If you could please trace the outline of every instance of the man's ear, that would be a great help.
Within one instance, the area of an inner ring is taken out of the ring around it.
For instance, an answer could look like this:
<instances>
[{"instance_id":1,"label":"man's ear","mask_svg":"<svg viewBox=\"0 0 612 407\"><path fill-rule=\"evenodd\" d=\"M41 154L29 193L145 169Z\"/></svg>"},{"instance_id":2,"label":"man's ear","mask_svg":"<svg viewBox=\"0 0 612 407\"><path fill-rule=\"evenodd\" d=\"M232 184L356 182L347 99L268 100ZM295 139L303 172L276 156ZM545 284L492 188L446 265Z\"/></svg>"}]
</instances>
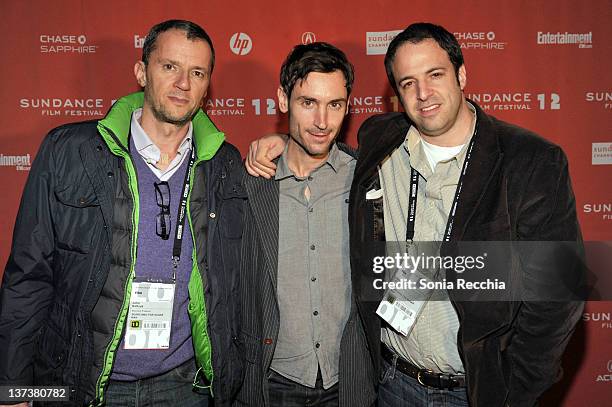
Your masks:
<instances>
[{"instance_id":1,"label":"man's ear","mask_svg":"<svg viewBox=\"0 0 612 407\"><path fill-rule=\"evenodd\" d=\"M134 73L138 83L141 87L145 87L146 85L146 66L143 61L139 61L135 63L134 68Z\"/></svg>"},{"instance_id":2,"label":"man's ear","mask_svg":"<svg viewBox=\"0 0 612 407\"><path fill-rule=\"evenodd\" d=\"M288 97L285 92L280 85L277 90L277 94L279 110L283 113L287 113L289 109L289 102Z\"/></svg>"},{"instance_id":3,"label":"man's ear","mask_svg":"<svg viewBox=\"0 0 612 407\"><path fill-rule=\"evenodd\" d=\"M462 91L465 87L467 82L467 77L466 72L465 65L463 65L459 68L458 73L458 81L461 89Z\"/></svg>"}]
</instances>

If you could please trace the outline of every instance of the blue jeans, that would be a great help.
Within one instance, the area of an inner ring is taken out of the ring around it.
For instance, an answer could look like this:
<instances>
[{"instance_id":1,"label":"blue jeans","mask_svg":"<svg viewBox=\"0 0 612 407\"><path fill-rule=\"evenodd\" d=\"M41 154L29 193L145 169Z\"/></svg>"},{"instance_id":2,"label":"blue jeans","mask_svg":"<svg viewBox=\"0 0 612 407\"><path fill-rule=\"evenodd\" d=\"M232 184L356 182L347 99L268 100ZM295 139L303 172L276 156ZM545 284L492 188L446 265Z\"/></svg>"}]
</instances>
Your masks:
<instances>
[{"instance_id":1,"label":"blue jeans","mask_svg":"<svg viewBox=\"0 0 612 407\"><path fill-rule=\"evenodd\" d=\"M465 387L450 390L446 389L437 389L424 386L419 384L417 380L395 369L395 366L391 366L386 360L382 360L382 368L383 376L379 385L378 400L378 407L468 407L467 391Z\"/></svg>"},{"instance_id":2,"label":"blue jeans","mask_svg":"<svg viewBox=\"0 0 612 407\"><path fill-rule=\"evenodd\" d=\"M338 383L326 390L323 387L321 378L317 377L315 388L311 388L297 383L271 370L269 370L268 389L270 400L270 407L337 407L339 403Z\"/></svg>"},{"instance_id":3,"label":"blue jeans","mask_svg":"<svg viewBox=\"0 0 612 407\"><path fill-rule=\"evenodd\" d=\"M170 406L193 407L209 407L209 389L200 389L194 390L192 385L196 370L195 362L193 359L159 376L133 381L120 381L110 380L106 393L106 407L165 407Z\"/></svg>"}]
</instances>

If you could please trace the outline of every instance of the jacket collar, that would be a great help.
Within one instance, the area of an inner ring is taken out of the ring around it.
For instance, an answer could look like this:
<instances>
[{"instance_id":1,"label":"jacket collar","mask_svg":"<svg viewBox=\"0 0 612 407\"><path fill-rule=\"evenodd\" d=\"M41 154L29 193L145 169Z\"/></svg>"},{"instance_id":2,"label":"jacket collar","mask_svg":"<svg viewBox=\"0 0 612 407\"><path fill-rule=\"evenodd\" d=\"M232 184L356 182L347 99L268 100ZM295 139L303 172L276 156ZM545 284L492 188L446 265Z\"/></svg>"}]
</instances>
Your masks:
<instances>
[{"instance_id":1,"label":"jacket collar","mask_svg":"<svg viewBox=\"0 0 612 407\"><path fill-rule=\"evenodd\" d=\"M473 137L474 146L462 180L463 185L455 214L453 228L451 234L451 240L461 240L467 225L476 211L480 201L490 185L492 180L497 174L503 157L496 125L491 117L485 114L483 110L475 103L470 101L476 109L477 120L475 133Z\"/></svg>"},{"instance_id":2,"label":"jacket collar","mask_svg":"<svg viewBox=\"0 0 612 407\"><path fill-rule=\"evenodd\" d=\"M474 144L466 172L462 180L463 184L459 202L455 214L451 240L459 240L463 236L466 226L475 212L480 201L498 170L503 156L500 146L498 127L490 116L486 115L476 103L469 101L476 108L476 129L473 139ZM389 114L389 119L380 121L380 128L375 130L379 133L369 135L370 142L361 150L355 173L355 179L358 184L367 188L378 173L378 168L384 159L392 154L397 147L403 144L408 130L413 123L408 118L406 114Z\"/></svg>"},{"instance_id":3,"label":"jacket collar","mask_svg":"<svg viewBox=\"0 0 612 407\"><path fill-rule=\"evenodd\" d=\"M411 125L410 119L403 113L390 114L390 119L385 121L381 121L380 129L377 129L378 133L374 137L370 137L371 141L375 138L371 145L365 146L360 145L359 157L355 172L354 178L359 184L367 187L373 177L377 174L378 168L383 160L391 154L405 139L406 134Z\"/></svg>"},{"instance_id":4,"label":"jacket collar","mask_svg":"<svg viewBox=\"0 0 612 407\"><path fill-rule=\"evenodd\" d=\"M98 129L103 138L110 150L113 154L122 156L126 154L128 150L128 139L130 130L131 116L133 111L142 107L144 102L144 92L136 92L117 100L105 118L98 122ZM200 108L192 120L193 128L193 136L197 161L211 159L216 153L225 139L224 133L220 132L204 112Z\"/></svg>"}]
</instances>

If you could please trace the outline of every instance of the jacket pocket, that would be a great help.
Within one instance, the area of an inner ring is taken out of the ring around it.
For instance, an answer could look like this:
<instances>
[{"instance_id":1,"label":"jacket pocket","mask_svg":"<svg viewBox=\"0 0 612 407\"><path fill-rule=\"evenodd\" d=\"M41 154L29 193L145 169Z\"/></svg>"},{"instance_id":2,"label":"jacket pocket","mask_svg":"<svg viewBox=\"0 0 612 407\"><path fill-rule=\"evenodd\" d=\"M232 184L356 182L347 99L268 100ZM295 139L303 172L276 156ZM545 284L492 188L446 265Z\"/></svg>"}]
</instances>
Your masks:
<instances>
[{"instance_id":1,"label":"jacket pocket","mask_svg":"<svg viewBox=\"0 0 612 407\"><path fill-rule=\"evenodd\" d=\"M60 334L57 328L53 326L53 323L49 320L43 327L40 332L37 344L36 355L34 363L34 368L35 382L47 385L64 385L64 369L66 365L66 359L68 352L69 345Z\"/></svg>"},{"instance_id":2,"label":"jacket pocket","mask_svg":"<svg viewBox=\"0 0 612 407\"><path fill-rule=\"evenodd\" d=\"M478 224L479 235L485 237L481 240L495 241L493 240L503 241L510 240L511 236L511 227L508 215L503 214L490 221L487 221L479 225Z\"/></svg>"},{"instance_id":3,"label":"jacket pocket","mask_svg":"<svg viewBox=\"0 0 612 407\"><path fill-rule=\"evenodd\" d=\"M59 188L54 191L55 195L59 202L65 205L76 208L85 208L95 206L99 206L98 200L93 188L89 184L87 180L85 185L81 184L64 186Z\"/></svg>"},{"instance_id":4,"label":"jacket pocket","mask_svg":"<svg viewBox=\"0 0 612 407\"><path fill-rule=\"evenodd\" d=\"M58 368L65 360L68 349L68 344L61 336L57 330L48 323L41 330L38 349L38 355L39 359L52 369Z\"/></svg>"},{"instance_id":5,"label":"jacket pocket","mask_svg":"<svg viewBox=\"0 0 612 407\"><path fill-rule=\"evenodd\" d=\"M252 364L257 364L259 359L260 359L262 342L255 337L245 332L240 332L240 341L242 345L243 354L246 361Z\"/></svg>"},{"instance_id":6,"label":"jacket pocket","mask_svg":"<svg viewBox=\"0 0 612 407\"><path fill-rule=\"evenodd\" d=\"M230 239L239 239L242 237L243 229L243 214L244 206L247 196L245 191L241 184L237 183L226 187L222 197L222 218L219 226L223 237Z\"/></svg>"},{"instance_id":7,"label":"jacket pocket","mask_svg":"<svg viewBox=\"0 0 612 407\"><path fill-rule=\"evenodd\" d=\"M64 249L84 253L89 251L93 233L97 230L96 223L102 221L101 216L100 204L94 190L89 181L85 177L80 182L73 184L61 186L55 189L54 194L58 203L54 209L54 213L57 242L58 247Z\"/></svg>"}]
</instances>

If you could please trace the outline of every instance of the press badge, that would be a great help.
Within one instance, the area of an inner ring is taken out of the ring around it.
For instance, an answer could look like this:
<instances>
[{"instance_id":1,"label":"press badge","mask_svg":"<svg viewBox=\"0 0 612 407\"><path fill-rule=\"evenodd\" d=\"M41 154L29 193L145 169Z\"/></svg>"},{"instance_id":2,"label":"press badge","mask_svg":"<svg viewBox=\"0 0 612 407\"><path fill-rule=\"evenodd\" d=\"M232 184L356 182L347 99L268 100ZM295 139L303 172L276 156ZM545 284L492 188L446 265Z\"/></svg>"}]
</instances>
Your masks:
<instances>
[{"instance_id":1,"label":"press badge","mask_svg":"<svg viewBox=\"0 0 612 407\"><path fill-rule=\"evenodd\" d=\"M392 328L404 336L408 336L418 317L426 301L414 301L398 298L397 294L394 290L385 292L382 300L377 309L376 313L392 326Z\"/></svg>"},{"instance_id":2,"label":"press badge","mask_svg":"<svg viewBox=\"0 0 612 407\"><path fill-rule=\"evenodd\" d=\"M169 349L175 287L173 282L162 282L140 281L132 281L130 300L124 342L124 349Z\"/></svg>"},{"instance_id":3,"label":"press badge","mask_svg":"<svg viewBox=\"0 0 612 407\"><path fill-rule=\"evenodd\" d=\"M421 288L420 282L435 280L439 270L408 269L397 266L391 270L387 270L387 280L395 283L393 288L387 288L377 309L376 313L392 327L396 331L405 336L409 335L421 312L424 306L431 296L433 289ZM406 247L406 252L413 256L421 252L421 246L410 243Z\"/></svg>"}]
</instances>

